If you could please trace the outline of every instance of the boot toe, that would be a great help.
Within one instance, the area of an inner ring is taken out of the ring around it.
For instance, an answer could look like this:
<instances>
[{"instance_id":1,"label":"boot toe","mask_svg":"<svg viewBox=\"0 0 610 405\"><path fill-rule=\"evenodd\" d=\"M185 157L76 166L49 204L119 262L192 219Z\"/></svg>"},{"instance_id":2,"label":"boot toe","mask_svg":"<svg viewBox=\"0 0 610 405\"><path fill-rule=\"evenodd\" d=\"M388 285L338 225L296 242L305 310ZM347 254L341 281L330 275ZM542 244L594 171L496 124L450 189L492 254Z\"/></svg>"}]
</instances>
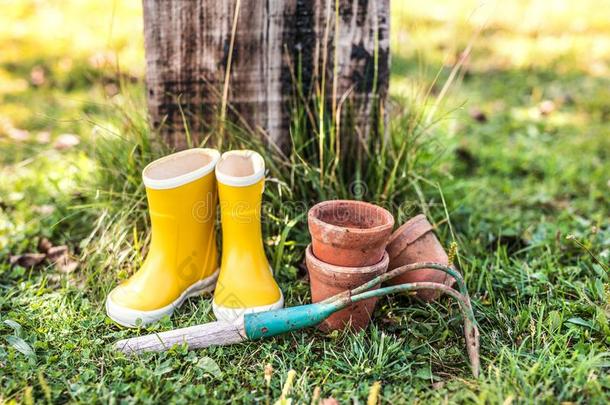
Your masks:
<instances>
[{"instance_id":1,"label":"boot toe","mask_svg":"<svg viewBox=\"0 0 610 405\"><path fill-rule=\"evenodd\" d=\"M144 326L153 322L157 321L166 315L170 315L174 309L173 305L169 305L158 309L150 310L142 310L134 308L130 305L130 290L121 284L111 291L106 300L106 313L112 320L120 325L127 327L135 327L139 325Z\"/></svg>"}]
</instances>

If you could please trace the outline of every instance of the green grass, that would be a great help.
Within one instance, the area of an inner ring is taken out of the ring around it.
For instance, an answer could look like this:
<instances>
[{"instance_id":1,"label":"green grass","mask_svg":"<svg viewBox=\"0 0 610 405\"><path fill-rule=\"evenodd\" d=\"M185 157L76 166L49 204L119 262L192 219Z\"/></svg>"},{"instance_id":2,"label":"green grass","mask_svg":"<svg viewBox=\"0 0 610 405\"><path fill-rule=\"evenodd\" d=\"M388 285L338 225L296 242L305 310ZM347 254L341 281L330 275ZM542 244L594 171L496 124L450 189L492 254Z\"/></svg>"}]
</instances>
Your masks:
<instances>
[{"instance_id":1,"label":"green grass","mask_svg":"<svg viewBox=\"0 0 610 405\"><path fill-rule=\"evenodd\" d=\"M139 9L106 8L83 2L12 4L9 24L0 24L0 40L11 45L0 56L0 367L0 402L106 402L275 401L291 368L298 372L290 395L296 403L309 403L317 386L323 398L363 403L373 382L380 381L383 402L607 403L610 395L610 283L607 266L610 261L610 103L609 52L603 44L610 31L603 6L583 16L584 7L538 15L541 2L511 2L500 7L476 41L473 54L437 113L432 129L416 117L429 111L433 100L421 96L428 85L437 96L457 53L467 44L481 19L473 4L437 1L413 9L393 3L392 139L386 144L372 139L367 159L340 162L333 172L331 152L321 173L316 144L308 144L299 129L295 151L285 159L266 151L269 174L264 205L266 248L289 306L310 302L309 288L302 263L304 246L310 241L301 207L323 198L348 197L372 200L390 207L400 222L421 210L437 223L439 237L447 247L453 239L459 244L459 264L470 290L481 330L482 376L476 381L469 373L458 308L447 297L429 305L404 296L381 300L373 324L365 332L324 334L310 330L258 342L187 352L183 348L129 359L110 350L112 342L137 332L118 328L105 317L102 300L114 285L138 269L150 235L140 171L146 163L168 151L151 138L144 117L141 40L123 27L140 20ZM9 265L9 256L36 250L43 236L57 245L67 244L80 266L68 274L46 262L32 269ZM151 327L157 331L213 320L209 298L190 299L173 317ZM83 32L83 39L49 36L40 21L58 29L62 24L54 10L61 10L71 22L65 32ZM103 55L118 51L122 74L92 62L91 55ZM59 151L51 143L65 132L79 135L80 145ZM30 139L21 143L9 137L11 128L29 130ZM249 145L237 130L223 147ZM32 84L32 68L44 68L44 83ZM540 104L552 99L556 109L547 115L540 114ZM266 363L274 366L269 389L263 376ZM38 131L50 131L51 144L36 141ZM470 117L473 107L487 115L484 123ZM17 20L29 27L23 35Z\"/></svg>"}]
</instances>

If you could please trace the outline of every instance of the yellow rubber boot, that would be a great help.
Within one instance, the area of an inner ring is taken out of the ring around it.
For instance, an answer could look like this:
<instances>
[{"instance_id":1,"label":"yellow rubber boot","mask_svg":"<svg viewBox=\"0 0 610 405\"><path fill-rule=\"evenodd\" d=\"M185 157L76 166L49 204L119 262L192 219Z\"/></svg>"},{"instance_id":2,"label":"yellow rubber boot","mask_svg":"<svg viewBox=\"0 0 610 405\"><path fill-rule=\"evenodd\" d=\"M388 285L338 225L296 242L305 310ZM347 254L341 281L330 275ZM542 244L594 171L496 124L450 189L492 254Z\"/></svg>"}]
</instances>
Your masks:
<instances>
[{"instance_id":1,"label":"yellow rubber boot","mask_svg":"<svg viewBox=\"0 0 610 405\"><path fill-rule=\"evenodd\" d=\"M190 149L164 157L149 164L143 171L143 180L146 187L151 222L152 236L149 252L142 266L134 275L111 291L106 300L106 310L109 317L119 324L130 327L136 326L138 318L144 326L170 314L189 297L213 290L218 274L215 229L217 190L214 170L220 156L219 152L213 149Z\"/></svg>"},{"instance_id":2,"label":"yellow rubber boot","mask_svg":"<svg viewBox=\"0 0 610 405\"><path fill-rule=\"evenodd\" d=\"M218 182L222 229L222 250L221 269L213 301L213 311L219 320L232 321L247 313L277 309L283 307L283 295L273 277L272 271L264 252L260 219L262 196L264 181L265 164L261 154L248 150L224 152L216 167L216 175Z\"/></svg>"}]
</instances>

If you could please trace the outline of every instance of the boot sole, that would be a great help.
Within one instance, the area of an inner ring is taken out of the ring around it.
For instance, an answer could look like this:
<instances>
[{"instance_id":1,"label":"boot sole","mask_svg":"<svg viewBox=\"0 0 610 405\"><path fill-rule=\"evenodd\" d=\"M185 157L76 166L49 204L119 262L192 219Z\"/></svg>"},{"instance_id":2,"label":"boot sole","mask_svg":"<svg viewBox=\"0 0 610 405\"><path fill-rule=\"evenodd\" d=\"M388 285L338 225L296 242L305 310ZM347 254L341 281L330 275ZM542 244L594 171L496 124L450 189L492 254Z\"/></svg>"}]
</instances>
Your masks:
<instances>
[{"instance_id":1,"label":"boot sole","mask_svg":"<svg viewBox=\"0 0 610 405\"><path fill-rule=\"evenodd\" d=\"M141 325L144 326L157 321L167 315L171 315L175 309L179 308L188 298L200 295L204 293L212 292L215 288L219 272L218 268L213 274L203 279L196 282L183 291L183 293L173 302L161 308L149 311L137 310L119 305L111 300L109 295L105 304L107 316L119 325L127 327L136 327L137 320L141 320Z\"/></svg>"},{"instance_id":2,"label":"boot sole","mask_svg":"<svg viewBox=\"0 0 610 405\"><path fill-rule=\"evenodd\" d=\"M213 299L212 304L212 308L217 320L231 323L236 322L243 322L242 318L245 314L269 311L283 308L284 304L284 299L282 291L280 289L280 298L275 302L271 304L261 306L245 308L234 308L217 305Z\"/></svg>"}]
</instances>

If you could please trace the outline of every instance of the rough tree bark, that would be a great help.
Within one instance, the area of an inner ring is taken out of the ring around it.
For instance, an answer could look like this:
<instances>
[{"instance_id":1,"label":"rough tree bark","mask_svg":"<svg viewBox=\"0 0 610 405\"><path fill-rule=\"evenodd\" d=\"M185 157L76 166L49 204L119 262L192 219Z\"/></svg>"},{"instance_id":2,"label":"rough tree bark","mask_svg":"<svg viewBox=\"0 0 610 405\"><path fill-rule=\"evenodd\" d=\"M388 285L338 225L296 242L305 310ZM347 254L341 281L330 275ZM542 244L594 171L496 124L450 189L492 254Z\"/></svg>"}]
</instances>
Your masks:
<instances>
[{"instance_id":1,"label":"rough tree bark","mask_svg":"<svg viewBox=\"0 0 610 405\"><path fill-rule=\"evenodd\" d=\"M300 65L306 95L313 95L313 87L321 82L323 72L328 105L335 108L342 98L349 99L360 137L367 137L375 130L378 117L372 109L378 99L382 104L387 96L389 72L389 0L143 0L147 72L146 77L149 113L154 127L158 128L169 143L178 148L185 148L184 125L185 120L196 143L217 126L230 50L233 20L238 2L239 10L230 67L227 118L285 149L288 144L290 118L289 103L293 90L292 72Z\"/></svg>"}]
</instances>

